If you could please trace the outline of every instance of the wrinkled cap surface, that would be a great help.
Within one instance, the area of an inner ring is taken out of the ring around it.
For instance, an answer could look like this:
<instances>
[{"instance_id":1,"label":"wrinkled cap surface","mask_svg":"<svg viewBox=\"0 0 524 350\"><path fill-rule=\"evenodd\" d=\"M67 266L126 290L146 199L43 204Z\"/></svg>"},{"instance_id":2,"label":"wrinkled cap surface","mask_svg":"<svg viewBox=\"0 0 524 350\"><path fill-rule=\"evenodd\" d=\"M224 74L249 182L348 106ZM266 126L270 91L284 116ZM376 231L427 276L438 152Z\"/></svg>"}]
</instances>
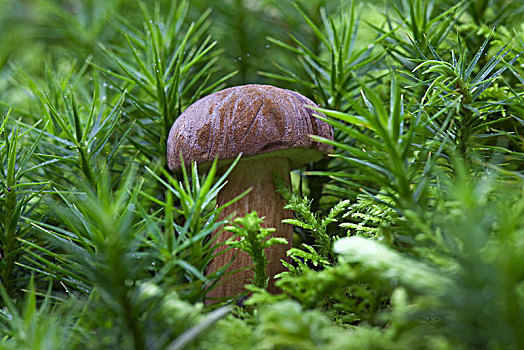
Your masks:
<instances>
[{"instance_id":1,"label":"wrinkled cap surface","mask_svg":"<svg viewBox=\"0 0 524 350\"><path fill-rule=\"evenodd\" d=\"M212 94L199 100L186 109L175 121L170 131L167 144L167 157L168 165L171 170L177 171L181 169L180 153L187 167L193 160L200 164L210 163L217 157L221 160L235 159L241 152L243 158L252 157L285 157L289 159L291 168L296 168L310 162L314 162L320 159L331 150L330 146L322 143L314 142L308 135L316 135L333 140L333 130L331 126L315 117L314 114L322 114L306 107L306 105L317 106L313 101L293 91L265 85L247 85L229 88Z\"/></svg>"}]
</instances>

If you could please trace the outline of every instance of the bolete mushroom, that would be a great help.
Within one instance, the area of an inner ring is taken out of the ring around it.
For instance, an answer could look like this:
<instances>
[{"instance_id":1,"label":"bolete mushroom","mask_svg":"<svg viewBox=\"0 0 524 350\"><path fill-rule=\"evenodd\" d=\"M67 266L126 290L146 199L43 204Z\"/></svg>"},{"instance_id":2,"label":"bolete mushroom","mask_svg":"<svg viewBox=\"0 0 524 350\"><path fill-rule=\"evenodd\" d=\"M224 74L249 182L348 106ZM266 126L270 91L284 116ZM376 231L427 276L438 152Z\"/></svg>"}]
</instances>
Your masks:
<instances>
[{"instance_id":1,"label":"bolete mushroom","mask_svg":"<svg viewBox=\"0 0 524 350\"><path fill-rule=\"evenodd\" d=\"M217 196L217 206L227 203L248 189L253 188L249 194L221 212L221 220L234 213L240 217L255 210L260 217L265 217L264 226L276 228L275 236L287 238L288 245L279 245L266 248L266 256L269 261L266 272L270 280L268 291L277 293L272 277L284 269L279 259L286 259L286 252L292 244L292 226L282 223L283 219L291 217L291 213L283 208L285 204L280 195L276 193L273 179L275 171L290 185L290 170L321 159L331 150L329 145L313 141L309 135L316 135L329 139L333 139L333 129L326 123L316 118L312 110L305 105L316 106L311 100L295 92L267 85L246 85L229 88L212 94L199 100L186 109L173 124L167 141L167 158L169 169L176 171L181 169L180 153L187 166L192 160L205 166L218 157L223 164L229 163L242 152L242 158L228 177L228 183ZM244 270L234 274L208 293L208 297L217 298L229 297L242 293L245 285L252 276L252 271ZM230 262L234 255L238 254L228 270L233 271L253 264L248 254L231 250L213 259L208 267L207 274L213 273ZM214 244L222 243L231 237L231 232L223 231ZM219 251L227 248L217 247Z\"/></svg>"}]
</instances>

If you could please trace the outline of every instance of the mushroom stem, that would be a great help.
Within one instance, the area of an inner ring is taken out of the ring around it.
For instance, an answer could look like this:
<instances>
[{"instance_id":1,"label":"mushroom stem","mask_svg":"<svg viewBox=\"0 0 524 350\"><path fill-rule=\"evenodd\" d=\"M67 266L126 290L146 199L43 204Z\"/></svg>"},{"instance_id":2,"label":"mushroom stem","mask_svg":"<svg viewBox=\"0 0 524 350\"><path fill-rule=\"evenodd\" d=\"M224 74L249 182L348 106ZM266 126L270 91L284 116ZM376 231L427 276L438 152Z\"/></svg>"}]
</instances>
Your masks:
<instances>
[{"instance_id":1,"label":"mushroom stem","mask_svg":"<svg viewBox=\"0 0 524 350\"><path fill-rule=\"evenodd\" d=\"M286 251L291 247L293 231L291 225L282 223L282 219L291 218L291 211L283 209L285 202L281 196L275 192L276 189L273 180L275 170L289 186L290 182L290 166L287 158L275 158L249 159L239 162L229 176L227 185L221 190L217 197L217 205L219 206L233 199L249 188L253 188L250 193L238 201L224 209L219 219L223 220L232 214L236 216L242 216L253 211L257 212L259 217L264 217L264 227L272 227L276 229L274 236L287 238L288 244L273 246L265 249L265 254L268 261L266 272L269 279L268 290L272 293L277 293L278 289L274 284L273 277L284 270L280 259L287 260ZM249 283L253 276L253 270L244 270L226 277L212 290L206 295L210 299L220 299L237 295L244 292L244 285ZM232 249L213 259L208 268L208 274L215 272L230 262L233 257L238 254L229 268L228 272L252 265L252 258L246 253ZM217 238L215 244L223 243L232 236L232 232L224 231ZM216 251L218 253L225 250L225 246L219 246Z\"/></svg>"}]
</instances>

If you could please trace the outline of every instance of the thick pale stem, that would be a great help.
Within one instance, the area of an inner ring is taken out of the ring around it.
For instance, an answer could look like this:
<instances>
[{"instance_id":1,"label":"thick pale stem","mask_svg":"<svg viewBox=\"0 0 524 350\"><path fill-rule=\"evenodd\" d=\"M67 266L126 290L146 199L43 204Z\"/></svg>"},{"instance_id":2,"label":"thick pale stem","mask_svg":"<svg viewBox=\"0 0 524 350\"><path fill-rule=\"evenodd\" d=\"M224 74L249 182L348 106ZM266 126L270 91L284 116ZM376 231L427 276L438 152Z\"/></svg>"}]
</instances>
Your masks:
<instances>
[{"instance_id":1,"label":"thick pale stem","mask_svg":"<svg viewBox=\"0 0 524 350\"><path fill-rule=\"evenodd\" d=\"M228 178L228 183L217 196L217 205L221 205L233 199L249 188L253 188L249 194L224 210L221 215L220 219L224 219L234 213L234 216L242 216L253 211L257 212L259 217L265 217L263 226L275 228L274 236L287 238L288 245L278 245L265 249L265 253L268 260L268 265L265 272L269 278L268 290L275 294L279 290L275 287L273 277L284 270L280 260L287 260L286 251L291 247L293 234L291 225L281 223L283 219L292 217L291 211L283 209L285 203L281 196L275 192L275 186L273 180L275 170L289 185L290 181L290 173L289 163L286 158L264 158L266 159L244 160L238 164ZM231 297L244 292L244 285L249 283L254 273L250 270L244 270L223 278L217 287L210 291L207 295L209 299ZM252 265L252 259L248 254L237 250L230 250L211 261L208 270L208 274L213 273L227 264L237 254L228 271L232 271ZM231 237L232 233L224 231L216 240L216 244L222 243ZM223 251L226 247L218 247L217 252Z\"/></svg>"}]
</instances>

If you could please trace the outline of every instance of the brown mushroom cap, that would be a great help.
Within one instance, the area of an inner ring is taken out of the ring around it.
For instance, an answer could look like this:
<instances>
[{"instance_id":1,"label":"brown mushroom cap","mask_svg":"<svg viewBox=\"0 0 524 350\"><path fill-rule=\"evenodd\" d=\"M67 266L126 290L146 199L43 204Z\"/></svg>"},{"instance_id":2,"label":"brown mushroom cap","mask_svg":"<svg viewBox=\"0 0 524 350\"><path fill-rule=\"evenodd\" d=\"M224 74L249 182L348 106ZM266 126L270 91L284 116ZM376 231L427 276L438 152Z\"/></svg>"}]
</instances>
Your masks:
<instances>
[{"instance_id":1,"label":"brown mushroom cap","mask_svg":"<svg viewBox=\"0 0 524 350\"><path fill-rule=\"evenodd\" d=\"M321 114L306 107L306 105L317 106L313 101L293 91L266 85L246 85L229 88L212 94L199 100L186 109L173 124L167 141L167 158L169 169L177 171L181 169L180 152L187 166L192 161L205 165L213 160L217 155L220 160L231 160L241 153L244 157L284 157L289 159L291 169L319 160L332 149L329 145L313 141L308 135L316 135L333 140L333 129L326 123L316 118L313 114Z\"/></svg>"}]
</instances>

